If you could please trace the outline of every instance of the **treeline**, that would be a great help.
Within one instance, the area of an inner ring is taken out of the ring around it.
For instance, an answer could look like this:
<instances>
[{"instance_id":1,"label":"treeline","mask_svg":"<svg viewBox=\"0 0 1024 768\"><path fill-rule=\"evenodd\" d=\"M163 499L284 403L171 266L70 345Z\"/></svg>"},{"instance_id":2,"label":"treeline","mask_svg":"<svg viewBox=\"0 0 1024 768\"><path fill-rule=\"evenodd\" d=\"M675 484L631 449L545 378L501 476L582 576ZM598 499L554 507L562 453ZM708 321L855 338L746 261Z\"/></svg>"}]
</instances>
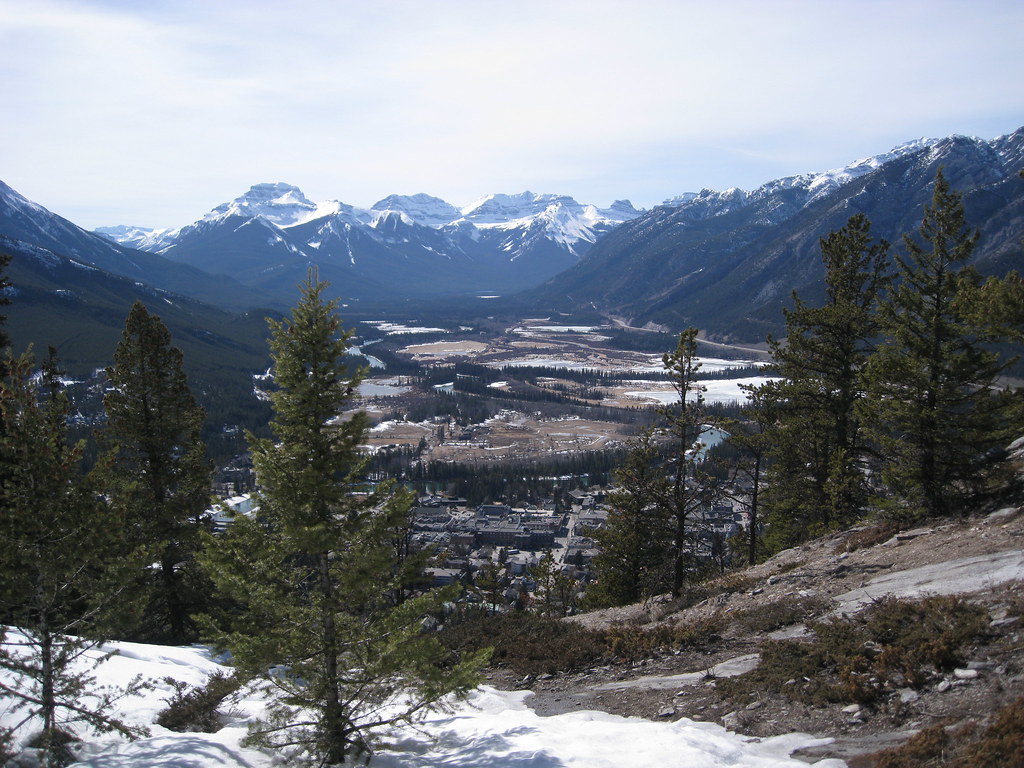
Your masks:
<instances>
[{"instance_id":1,"label":"treeline","mask_svg":"<svg viewBox=\"0 0 1024 768\"><path fill-rule=\"evenodd\" d=\"M147 683L136 679L120 687L96 687L92 666L77 663L82 655L112 638L177 644L203 641L230 652L238 684L260 677L270 696L266 720L254 724L249 738L262 747L286 750L288 758L333 765L357 761L373 752L379 726L406 721L450 695L466 693L477 684L487 652L452 653L429 631L459 588L422 591L427 554L411 549L410 511L413 495L390 480L369 484L361 448L370 422L362 411L339 424L330 419L350 406L355 383L346 353L351 342L312 271L292 316L271 323L274 384L269 437L248 437L260 494L258 517L241 515L215 536L206 513L213 470L202 437L203 413L192 393L166 326L139 302L132 307L101 392L105 419L94 426L97 457L91 470L82 469L82 445L68 440L73 413L53 350L39 370L34 356L5 354L0 374L0 708L21 713L15 730L0 730L0 758L16 760L20 744L40 750L38 762L55 768L75 761L69 722L131 738L145 733L112 715L114 704Z\"/></svg>"},{"instance_id":2,"label":"treeline","mask_svg":"<svg viewBox=\"0 0 1024 768\"><path fill-rule=\"evenodd\" d=\"M595 604L629 603L668 589L676 594L709 561L725 564L733 555L750 564L769 554L873 516L908 526L933 517L970 514L987 505L1020 498L1005 447L1024 432L1024 394L1002 381L1012 360L998 353L1007 343L1024 341L1024 280L1016 273L985 280L968 263L979 235L967 225L961 200L939 172L918 232L904 236L902 252L891 258L889 242L872 240L867 217L855 214L842 229L820 240L826 287L824 304L812 306L794 294L794 307L785 310L786 340L768 338L775 378L749 390L749 402L737 419L716 420L699 398L696 329L687 329L665 361L672 383L683 395L680 402L659 410L660 424L637 439L615 477L619 488L607 529L598 534L604 550L596 562L599 583L590 597ZM702 521L702 512L724 496L743 502L750 521L743 541L721 542ZM696 450L710 424L723 427L731 434L725 446L710 452Z\"/></svg>"},{"instance_id":3,"label":"treeline","mask_svg":"<svg viewBox=\"0 0 1024 768\"><path fill-rule=\"evenodd\" d=\"M562 492L592 486L607 486L625 454L625 449L610 449L602 451L582 451L533 459L503 460L492 462L417 462L407 472L407 480L419 490L442 490L448 494L465 498L472 505L502 500L511 503L534 503L556 496L556 489Z\"/></svg>"},{"instance_id":4,"label":"treeline","mask_svg":"<svg viewBox=\"0 0 1024 768\"><path fill-rule=\"evenodd\" d=\"M406 411L408 420L419 421L448 414L461 425L483 421L509 406L509 402L529 404L529 409L543 418L551 418L568 415L589 419L630 424L641 424L650 421L652 410L642 405L632 408L619 408L595 405L572 395L537 386L521 379L513 379L510 374L517 373L516 369L497 370L473 363L459 362L452 366L428 368L414 379L417 385L428 390L443 385L452 384L452 390L446 397L442 396L430 401L409 406ZM489 386L500 381L508 381L507 389Z\"/></svg>"},{"instance_id":5,"label":"treeline","mask_svg":"<svg viewBox=\"0 0 1024 768\"><path fill-rule=\"evenodd\" d=\"M647 371L610 370L594 368L565 368L549 366L505 366L500 369L501 377L514 377L534 383L543 378L568 380L588 385L609 386L617 382L637 380L658 380L667 378L663 370Z\"/></svg>"}]
</instances>

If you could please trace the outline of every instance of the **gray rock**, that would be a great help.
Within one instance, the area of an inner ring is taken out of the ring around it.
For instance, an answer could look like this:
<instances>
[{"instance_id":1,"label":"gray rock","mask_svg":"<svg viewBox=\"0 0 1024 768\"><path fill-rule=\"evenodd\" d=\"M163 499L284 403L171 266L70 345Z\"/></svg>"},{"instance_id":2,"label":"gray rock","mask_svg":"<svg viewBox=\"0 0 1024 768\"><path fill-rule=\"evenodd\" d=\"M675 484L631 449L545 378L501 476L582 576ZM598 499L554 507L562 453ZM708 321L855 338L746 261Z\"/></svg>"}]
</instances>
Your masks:
<instances>
[{"instance_id":1,"label":"gray rock","mask_svg":"<svg viewBox=\"0 0 1024 768\"><path fill-rule=\"evenodd\" d=\"M966 668L970 670L987 671L995 668L995 664L993 662L983 661L968 661Z\"/></svg>"}]
</instances>

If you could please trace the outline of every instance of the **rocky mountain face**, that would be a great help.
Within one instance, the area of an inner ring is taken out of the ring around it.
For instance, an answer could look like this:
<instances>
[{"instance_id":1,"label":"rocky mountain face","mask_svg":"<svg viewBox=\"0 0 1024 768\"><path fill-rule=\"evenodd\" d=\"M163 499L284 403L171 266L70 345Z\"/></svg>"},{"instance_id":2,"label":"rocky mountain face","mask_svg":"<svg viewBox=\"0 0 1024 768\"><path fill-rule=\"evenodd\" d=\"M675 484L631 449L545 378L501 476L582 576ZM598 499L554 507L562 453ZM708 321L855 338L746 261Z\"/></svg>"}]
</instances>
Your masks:
<instances>
[{"instance_id":1,"label":"rocky mountain face","mask_svg":"<svg viewBox=\"0 0 1024 768\"><path fill-rule=\"evenodd\" d=\"M291 290L310 264L317 264L321 278L331 281L340 295L348 300L454 295L485 291L513 292L536 285L573 264L606 232L640 214L628 201L618 201L606 210L581 204L569 197L525 192L518 195L490 195L462 209L430 195L388 196L366 210L335 201L313 203L295 186L279 183L256 185L238 199L218 206L200 220L178 230L145 230L128 227L103 228L96 232L120 243L162 255L174 261L231 276L248 285L273 293L281 285Z\"/></svg>"},{"instance_id":2,"label":"rocky mountain face","mask_svg":"<svg viewBox=\"0 0 1024 768\"><path fill-rule=\"evenodd\" d=\"M176 263L157 254L135 250L83 229L24 197L0 181L0 234L6 238L7 251L21 243L28 247L24 252L30 252L32 248L48 251L76 262L155 287L214 303L222 307L243 309L251 307L266 299L229 280L217 279L201 269ZM62 287L74 291L76 285L72 283Z\"/></svg>"},{"instance_id":3,"label":"rocky mountain face","mask_svg":"<svg viewBox=\"0 0 1024 768\"><path fill-rule=\"evenodd\" d=\"M782 329L782 309L794 289L809 301L819 299L823 291L819 239L842 227L854 213L864 213L871 220L875 237L888 239L899 251L902 234L916 231L939 168L962 195L969 220L982 231L974 261L983 272L1002 273L1009 268L1024 269L1021 240L1024 235L1024 180L1017 175L1024 166L1024 128L990 142L961 136L915 142L841 170L777 180L751 192L735 189L720 192L707 191L679 198L627 222L600 240L580 262L528 294L528 305L571 309L585 304L638 325L653 323L675 328L695 325L722 339L756 341Z\"/></svg>"}]
</instances>

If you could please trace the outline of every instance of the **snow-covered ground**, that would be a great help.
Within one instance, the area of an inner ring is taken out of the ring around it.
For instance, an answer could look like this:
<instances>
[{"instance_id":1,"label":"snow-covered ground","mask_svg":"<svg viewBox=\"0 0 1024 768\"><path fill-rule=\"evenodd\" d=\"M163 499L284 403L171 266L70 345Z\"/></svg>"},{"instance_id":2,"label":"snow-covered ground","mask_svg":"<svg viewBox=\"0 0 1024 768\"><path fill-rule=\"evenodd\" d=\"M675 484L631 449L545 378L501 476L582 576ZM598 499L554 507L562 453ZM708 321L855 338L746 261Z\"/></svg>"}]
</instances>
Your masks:
<instances>
[{"instance_id":1,"label":"snow-covered ground","mask_svg":"<svg viewBox=\"0 0 1024 768\"><path fill-rule=\"evenodd\" d=\"M703 380L699 382L703 388L703 398L706 403L744 403L747 399L747 394L741 387L760 386L771 379L766 376L757 376L732 379ZM669 388L667 384L660 382L647 389L624 391L623 396L637 400L655 402L665 406L679 401L679 396L676 390Z\"/></svg>"},{"instance_id":2,"label":"snow-covered ground","mask_svg":"<svg viewBox=\"0 0 1024 768\"><path fill-rule=\"evenodd\" d=\"M432 714L416 730L396 731L386 735L393 749L377 754L370 763L372 768L424 768L442 766L505 768L647 768L651 766L701 766L705 768L797 768L807 764L788 757L793 750L824 742L801 733L760 740L730 732L718 725L681 719L673 722L626 718L595 711L582 711L541 718L524 703L530 692L505 692L483 686L450 711ZM225 727L215 734L170 732L152 722L173 692L167 676L197 686L215 671L225 669L202 647L178 648L114 642L117 654L96 670L102 684L123 684L139 673L157 683L150 692L121 704L120 716L130 724L147 725L152 735L131 743L111 735L86 734L77 768L268 768L289 763L280 756L241 746L249 719L260 715L264 702L253 692L225 706ZM13 726L22 717L0 698L0 725ZM835 759L818 762L819 768L840 768L845 764ZM27 755L22 765L28 768L35 763Z\"/></svg>"}]
</instances>

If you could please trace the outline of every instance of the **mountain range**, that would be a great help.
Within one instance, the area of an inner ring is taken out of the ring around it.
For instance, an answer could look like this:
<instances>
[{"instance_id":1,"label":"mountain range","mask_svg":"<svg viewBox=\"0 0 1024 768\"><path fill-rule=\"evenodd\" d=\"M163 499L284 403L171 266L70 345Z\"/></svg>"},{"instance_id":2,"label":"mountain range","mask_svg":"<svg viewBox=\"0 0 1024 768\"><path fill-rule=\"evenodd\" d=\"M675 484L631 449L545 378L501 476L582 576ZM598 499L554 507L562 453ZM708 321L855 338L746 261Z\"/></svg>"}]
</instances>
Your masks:
<instances>
[{"instance_id":1,"label":"mountain range","mask_svg":"<svg viewBox=\"0 0 1024 768\"><path fill-rule=\"evenodd\" d=\"M291 307L309 266L314 264L349 309L418 306L432 312L456 305L456 297L500 292L506 299L486 306L502 311L578 314L585 310L636 325L654 324L674 331L693 324L715 339L755 342L782 330L782 310L795 290L809 302L823 295L819 239L844 225L854 212L868 215L875 235L899 245L902 234L916 231L939 167L963 197L969 221L981 231L974 263L985 273L1023 270L1024 206L1024 128L991 141L961 136L912 142L837 170L778 179L753 190L706 191L682 195L644 212L623 200L603 209L553 194L490 195L463 209L426 194L387 197L366 210L335 201L313 202L288 183L261 184L179 229L145 230L120 225L89 233L0 183L0 248L14 256L7 272L14 285L15 303L6 309L15 342L59 345L62 357L81 366L106 362L132 300L155 303L201 364L213 367L230 359L240 369L262 362L263 309L239 316L254 307L277 311Z\"/></svg>"},{"instance_id":2,"label":"mountain range","mask_svg":"<svg viewBox=\"0 0 1024 768\"><path fill-rule=\"evenodd\" d=\"M910 142L890 152L835 171L777 179L751 192L735 189L719 192L708 190L671 201L624 223L599 241L577 264L521 297L522 306L569 311L585 305L637 325L652 323L672 329L696 326L721 340L756 341L783 330L782 309L794 290L812 303L824 298L824 269L820 256L819 239L842 227L853 214L864 213L872 223L874 237L887 239L900 253L902 235L916 233L939 169L962 196L968 222L981 232L972 262L984 274L1004 274L1009 268L1024 272L1024 178L1024 130L989 141L963 136Z\"/></svg>"},{"instance_id":3,"label":"mountain range","mask_svg":"<svg viewBox=\"0 0 1024 768\"><path fill-rule=\"evenodd\" d=\"M336 201L312 202L297 187L283 183L259 183L233 201L217 206L200 220L178 229L145 229L126 226L106 227L96 231L119 244L150 252L173 261L231 277L288 305L309 264L317 263L321 278L331 282L336 293L347 302L501 291L505 294L532 287L576 263L604 233L641 214L627 201L617 201L607 209L581 204L567 196L526 192L516 195L492 194L462 209L426 193L409 196L390 195L366 210Z\"/></svg>"}]
</instances>

